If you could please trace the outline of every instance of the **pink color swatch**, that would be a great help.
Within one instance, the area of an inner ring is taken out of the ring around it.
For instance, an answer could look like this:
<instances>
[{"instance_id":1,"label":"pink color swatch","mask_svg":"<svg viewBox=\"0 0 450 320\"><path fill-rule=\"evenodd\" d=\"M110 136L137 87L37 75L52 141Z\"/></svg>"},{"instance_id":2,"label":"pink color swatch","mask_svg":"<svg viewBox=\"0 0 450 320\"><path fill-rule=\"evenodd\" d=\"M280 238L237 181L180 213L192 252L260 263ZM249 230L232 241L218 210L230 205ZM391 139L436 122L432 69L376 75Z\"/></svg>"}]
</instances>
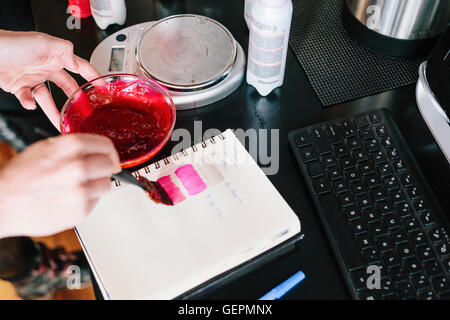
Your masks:
<instances>
[{"instance_id":1,"label":"pink color swatch","mask_svg":"<svg viewBox=\"0 0 450 320\"><path fill-rule=\"evenodd\" d=\"M159 179L156 181L160 183L161 187L165 190L172 201L174 205L185 200L186 198L179 188L172 182L170 175L159 178Z\"/></svg>"},{"instance_id":2,"label":"pink color swatch","mask_svg":"<svg viewBox=\"0 0 450 320\"><path fill-rule=\"evenodd\" d=\"M191 164L187 164L178 168L175 172L177 176L181 181L183 185L191 196L198 194L204 191L207 187L206 183L202 179L194 168Z\"/></svg>"}]
</instances>

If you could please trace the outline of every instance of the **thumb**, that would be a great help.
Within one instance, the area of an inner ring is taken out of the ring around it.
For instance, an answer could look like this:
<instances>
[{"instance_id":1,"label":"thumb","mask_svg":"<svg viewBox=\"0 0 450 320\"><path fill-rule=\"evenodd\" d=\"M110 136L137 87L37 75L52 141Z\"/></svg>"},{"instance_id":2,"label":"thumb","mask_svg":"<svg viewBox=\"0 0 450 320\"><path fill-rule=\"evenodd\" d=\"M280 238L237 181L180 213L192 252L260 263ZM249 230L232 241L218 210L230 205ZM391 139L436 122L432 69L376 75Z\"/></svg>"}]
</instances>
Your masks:
<instances>
[{"instance_id":1,"label":"thumb","mask_svg":"<svg viewBox=\"0 0 450 320\"><path fill-rule=\"evenodd\" d=\"M32 110L36 109L36 103L32 95L31 89L27 87L24 87L16 91L15 95L21 104L25 109Z\"/></svg>"}]
</instances>

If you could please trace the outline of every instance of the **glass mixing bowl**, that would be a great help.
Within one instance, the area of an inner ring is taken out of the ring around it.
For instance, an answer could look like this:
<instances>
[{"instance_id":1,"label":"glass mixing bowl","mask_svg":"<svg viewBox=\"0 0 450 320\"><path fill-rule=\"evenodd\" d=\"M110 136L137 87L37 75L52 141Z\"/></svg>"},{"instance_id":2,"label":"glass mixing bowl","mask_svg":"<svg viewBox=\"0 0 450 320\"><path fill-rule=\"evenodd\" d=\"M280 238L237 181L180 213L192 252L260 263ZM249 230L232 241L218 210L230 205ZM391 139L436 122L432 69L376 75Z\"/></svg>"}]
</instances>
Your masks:
<instances>
[{"instance_id":1,"label":"glass mixing bowl","mask_svg":"<svg viewBox=\"0 0 450 320\"><path fill-rule=\"evenodd\" d=\"M169 94L165 88L149 78L128 74L112 74L95 79L80 87L67 101L62 109L60 126L62 134L75 133L90 133L104 135L111 139L119 153L122 168L134 167L147 161L157 154L168 141L174 128L176 116L175 106Z\"/></svg>"}]
</instances>

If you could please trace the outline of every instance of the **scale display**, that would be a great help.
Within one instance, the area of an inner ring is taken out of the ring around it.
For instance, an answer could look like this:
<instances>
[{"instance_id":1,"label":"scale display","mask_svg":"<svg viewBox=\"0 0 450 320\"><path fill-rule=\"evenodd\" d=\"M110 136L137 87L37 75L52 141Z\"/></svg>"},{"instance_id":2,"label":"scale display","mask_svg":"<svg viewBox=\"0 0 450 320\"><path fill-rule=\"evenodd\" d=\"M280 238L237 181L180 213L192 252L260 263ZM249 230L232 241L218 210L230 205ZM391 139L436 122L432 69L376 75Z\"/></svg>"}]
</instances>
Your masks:
<instances>
[{"instance_id":1,"label":"scale display","mask_svg":"<svg viewBox=\"0 0 450 320\"><path fill-rule=\"evenodd\" d=\"M119 72L123 70L124 70L125 47L113 47L111 51L111 56L110 60L109 71L114 72Z\"/></svg>"}]
</instances>

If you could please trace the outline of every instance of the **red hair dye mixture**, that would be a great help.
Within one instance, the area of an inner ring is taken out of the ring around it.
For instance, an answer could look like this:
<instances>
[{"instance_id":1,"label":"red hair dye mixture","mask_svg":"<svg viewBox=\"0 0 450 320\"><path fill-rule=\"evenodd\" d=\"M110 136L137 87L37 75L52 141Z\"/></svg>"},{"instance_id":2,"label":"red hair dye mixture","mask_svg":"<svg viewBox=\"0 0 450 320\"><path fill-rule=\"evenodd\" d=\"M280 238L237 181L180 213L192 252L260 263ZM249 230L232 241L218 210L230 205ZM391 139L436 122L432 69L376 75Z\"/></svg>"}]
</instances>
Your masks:
<instances>
[{"instance_id":1,"label":"red hair dye mixture","mask_svg":"<svg viewBox=\"0 0 450 320\"><path fill-rule=\"evenodd\" d=\"M70 132L89 133L107 136L112 140L119 154L121 162L129 161L143 156L158 147L164 140L174 123L174 118L167 100L162 94L142 85L137 80L131 83L123 81L116 81L101 87L93 87L81 93L70 106L64 120L64 132Z\"/></svg>"}]
</instances>

